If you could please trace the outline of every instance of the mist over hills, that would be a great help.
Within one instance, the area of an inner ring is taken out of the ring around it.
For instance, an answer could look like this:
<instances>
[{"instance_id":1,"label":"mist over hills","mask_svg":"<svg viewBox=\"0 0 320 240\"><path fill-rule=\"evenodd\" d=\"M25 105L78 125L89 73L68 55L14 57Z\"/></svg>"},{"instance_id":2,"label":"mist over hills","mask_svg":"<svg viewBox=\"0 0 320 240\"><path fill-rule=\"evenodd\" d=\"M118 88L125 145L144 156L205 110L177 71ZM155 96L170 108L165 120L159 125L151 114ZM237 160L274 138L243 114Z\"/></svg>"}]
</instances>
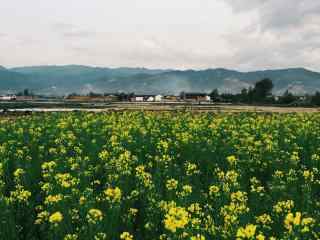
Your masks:
<instances>
[{"instance_id":1,"label":"mist over hills","mask_svg":"<svg viewBox=\"0 0 320 240\"><path fill-rule=\"evenodd\" d=\"M221 68L202 70L170 70L138 68L107 68L76 65L68 65L64 66L45 66L23 67L6 69L0 66L0 94L13 93L27 88L37 94L56 95L64 95L75 92L82 94L86 94L92 91L97 93L112 92L156 93L169 94L177 94L184 91L209 92L216 88L221 92L235 93L254 85L255 82L265 78L270 78L275 85L274 94L280 95L288 89L293 93L298 94L314 93L316 91L320 91L320 73L315 72L302 68L296 68L247 72L243 72Z\"/></svg>"}]
</instances>

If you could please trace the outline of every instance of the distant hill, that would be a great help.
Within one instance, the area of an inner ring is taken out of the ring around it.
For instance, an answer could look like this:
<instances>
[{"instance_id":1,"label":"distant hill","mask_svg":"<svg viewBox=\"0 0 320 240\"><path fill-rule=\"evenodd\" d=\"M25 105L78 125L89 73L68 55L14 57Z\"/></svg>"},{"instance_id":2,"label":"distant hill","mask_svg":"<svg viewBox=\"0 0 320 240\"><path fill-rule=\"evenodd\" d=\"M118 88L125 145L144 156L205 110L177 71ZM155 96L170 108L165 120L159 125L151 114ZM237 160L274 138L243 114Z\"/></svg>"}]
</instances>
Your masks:
<instances>
[{"instance_id":1,"label":"distant hill","mask_svg":"<svg viewBox=\"0 0 320 240\"><path fill-rule=\"evenodd\" d=\"M32 81L29 77L23 74L12 71L0 66L0 92L14 92L19 89L26 87L30 84L27 84Z\"/></svg>"},{"instance_id":2,"label":"distant hill","mask_svg":"<svg viewBox=\"0 0 320 240\"><path fill-rule=\"evenodd\" d=\"M46 94L63 95L74 92L85 94L91 91L103 93L104 92L114 92L125 91L123 92L176 94L182 91L194 91L209 92L213 89L218 88L220 92L228 92L233 93L241 91L241 89L253 86L255 82L264 78L270 78L275 84L274 94L281 94L288 89L292 92L298 94L312 93L316 91L320 91L320 73L315 72L302 68L297 68L274 70L247 72L242 72L220 68L216 69L198 70L154 70L142 68L105 68L76 65L68 65L66 66L45 66L23 67L7 69L0 66L0 94L11 92L20 91L27 88L36 93Z\"/></svg>"}]
</instances>

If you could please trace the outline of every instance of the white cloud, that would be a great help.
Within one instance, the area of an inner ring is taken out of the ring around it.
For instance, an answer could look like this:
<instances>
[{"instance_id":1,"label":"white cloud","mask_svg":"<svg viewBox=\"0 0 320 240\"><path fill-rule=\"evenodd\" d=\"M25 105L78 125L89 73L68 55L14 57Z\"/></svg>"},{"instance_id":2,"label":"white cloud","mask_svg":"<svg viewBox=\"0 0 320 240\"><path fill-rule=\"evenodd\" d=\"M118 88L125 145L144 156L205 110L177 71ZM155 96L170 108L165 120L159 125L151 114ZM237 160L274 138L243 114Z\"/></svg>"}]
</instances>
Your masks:
<instances>
[{"instance_id":1,"label":"white cloud","mask_svg":"<svg viewBox=\"0 0 320 240\"><path fill-rule=\"evenodd\" d=\"M236 46L234 53L234 61L248 69L267 68L302 67L310 68L319 71L320 69L316 59L319 59L320 47L319 41L320 37L320 15L320 2L311 0L241 0L242 6L238 0L221 0L230 5L235 14L255 14L256 18L246 30L237 32L232 32L227 35L225 39L231 45Z\"/></svg>"},{"instance_id":2,"label":"white cloud","mask_svg":"<svg viewBox=\"0 0 320 240\"><path fill-rule=\"evenodd\" d=\"M50 64L82 64L106 66L133 66L159 68L199 68L224 67L245 70L302 66L320 71L319 63L320 49L320 29L319 24L320 2L313 0L155 0L94 0L90 1L84 0L31 0L27 1L11 0L3 2L0 11L1 17L0 30L7 35L1 38L0 50L2 57L0 64L8 66Z\"/></svg>"}]
</instances>

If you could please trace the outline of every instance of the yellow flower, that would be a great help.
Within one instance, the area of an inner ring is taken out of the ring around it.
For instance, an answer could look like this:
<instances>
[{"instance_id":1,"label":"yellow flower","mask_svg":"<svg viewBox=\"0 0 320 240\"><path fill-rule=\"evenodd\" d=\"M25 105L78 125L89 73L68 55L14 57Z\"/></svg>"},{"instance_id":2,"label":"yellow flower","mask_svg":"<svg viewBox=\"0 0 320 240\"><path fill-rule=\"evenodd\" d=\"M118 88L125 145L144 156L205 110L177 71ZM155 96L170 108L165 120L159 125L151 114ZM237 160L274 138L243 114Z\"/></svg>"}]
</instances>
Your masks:
<instances>
[{"instance_id":1,"label":"yellow flower","mask_svg":"<svg viewBox=\"0 0 320 240\"><path fill-rule=\"evenodd\" d=\"M88 212L86 217L87 217L88 222L92 224L96 224L98 222L103 220L103 216L102 212L98 209L90 209Z\"/></svg>"},{"instance_id":2,"label":"yellow flower","mask_svg":"<svg viewBox=\"0 0 320 240\"><path fill-rule=\"evenodd\" d=\"M76 234L66 234L63 240L78 240L78 235Z\"/></svg>"},{"instance_id":3,"label":"yellow flower","mask_svg":"<svg viewBox=\"0 0 320 240\"><path fill-rule=\"evenodd\" d=\"M303 175L306 181L310 180L308 181L313 182L314 178L314 176L313 172L308 171L310 170L305 170L303 173Z\"/></svg>"},{"instance_id":4,"label":"yellow flower","mask_svg":"<svg viewBox=\"0 0 320 240\"><path fill-rule=\"evenodd\" d=\"M120 188L117 187L113 188L110 187L108 188L104 191L105 196L106 194L106 199L112 202L120 202L121 200L122 193Z\"/></svg>"},{"instance_id":5,"label":"yellow flower","mask_svg":"<svg viewBox=\"0 0 320 240\"><path fill-rule=\"evenodd\" d=\"M315 221L313 218L309 217L305 218L303 218L301 222L303 226L313 224Z\"/></svg>"},{"instance_id":6,"label":"yellow flower","mask_svg":"<svg viewBox=\"0 0 320 240\"><path fill-rule=\"evenodd\" d=\"M129 211L129 215L134 216L136 216L138 212L138 209L134 208L130 208Z\"/></svg>"},{"instance_id":7,"label":"yellow flower","mask_svg":"<svg viewBox=\"0 0 320 240\"><path fill-rule=\"evenodd\" d=\"M248 199L247 194L246 192L238 191L237 192L231 193L231 201L234 202L246 202Z\"/></svg>"},{"instance_id":8,"label":"yellow flower","mask_svg":"<svg viewBox=\"0 0 320 240\"><path fill-rule=\"evenodd\" d=\"M134 235L132 235L128 232L124 232L120 235L120 239L123 240L133 240L134 239L133 236Z\"/></svg>"},{"instance_id":9,"label":"yellow flower","mask_svg":"<svg viewBox=\"0 0 320 240\"><path fill-rule=\"evenodd\" d=\"M192 192L192 186L188 185L184 185L182 188L183 191L181 192L181 196L185 197L186 196L190 195Z\"/></svg>"},{"instance_id":10,"label":"yellow flower","mask_svg":"<svg viewBox=\"0 0 320 240\"><path fill-rule=\"evenodd\" d=\"M214 195L220 191L218 190L220 190L218 186L214 185L213 185L209 187L209 194L210 196Z\"/></svg>"},{"instance_id":11,"label":"yellow flower","mask_svg":"<svg viewBox=\"0 0 320 240\"><path fill-rule=\"evenodd\" d=\"M252 224L247 224L245 228L242 227L237 230L237 235L236 235L238 239L250 239L254 237L256 229L256 226Z\"/></svg>"},{"instance_id":12,"label":"yellow flower","mask_svg":"<svg viewBox=\"0 0 320 240\"><path fill-rule=\"evenodd\" d=\"M201 173L200 172L198 169L197 165L193 163L187 162L185 165L186 170L186 174L187 176L191 176L197 174Z\"/></svg>"},{"instance_id":13,"label":"yellow flower","mask_svg":"<svg viewBox=\"0 0 320 240\"><path fill-rule=\"evenodd\" d=\"M56 203L62 200L63 197L62 194L58 194L56 195L48 195L45 200L45 204L49 204Z\"/></svg>"},{"instance_id":14,"label":"yellow flower","mask_svg":"<svg viewBox=\"0 0 320 240\"><path fill-rule=\"evenodd\" d=\"M172 232L176 232L177 228L183 228L188 224L189 220L189 215L187 211L184 208L180 207L171 207L168 212L165 216L164 225L165 223L165 228L171 231Z\"/></svg>"},{"instance_id":15,"label":"yellow flower","mask_svg":"<svg viewBox=\"0 0 320 240\"><path fill-rule=\"evenodd\" d=\"M273 175L275 178L280 178L280 180L283 176L284 178L284 173L282 171L276 170Z\"/></svg>"},{"instance_id":16,"label":"yellow flower","mask_svg":"<svg viewBox=\"0 0 320 240\"><path fill-rule=\"evenodd\" d=\"M45 176L49 176L45 174L49 174L47 173L52 172L56 166L56 163L53 161L49 161L51 162L44 162L41 166L42 169L45 175Z\"/></svg>"},{"instance_id":17,"label":"yellow flower","mask_svg":"<svg viewBox=\"0 0 320 240\"><path fill-rule=\"evenodd\" d=\"M98 233L94 236L94 240L106 240L107 239L107 235L104 233L100 232Z\"/></svg>"},{"instance_id":18,"label":"yellow flower","mask_svg":"<svg viewBox=\"0 0 320 240\"><path fill-rule=\"evenodd\" d=\"M228 162L231 166L236 164L237 158L233 155L229 156L228 155L227 160Z\"/></svg>"},{"instance_id":19,"label":"yellow flower","mask_svg":"<svg viewBox=\"0 0 320 240\"><path fill-rule=\"evenodd\" d=\"M306 232L310 231L309 226L313 225L315 221L314 220L313 218L302 218L302 216L301 212L296 212L295 215L292 213L288 213L285 218L284 223L286 229L291 233L294 227L302 225L302 232Z\"/></svg>"},{"instance_id":20,"label":"yellow flower","mask_svg":"<svg viewBox=\"0 0 320 240\"><path fill-rule=\"evenodd\" d=\"M237 177L238 179L239 175L236 171L232 170L231 171L227 171L225 175L225 179L229 182L232 183L236 183L237 181Z\"/></svg>"},{"instance_id":21,"label":"yellow flower","mask_svg":"<svg viewBox=\"0 0 320 240\"><path fill-rule=\"evenodd\" d=\"M52 189L52 185L50 183L46 182L47 183L43 183L42 187L41 185L41 190L47 193Z\"/></svg>"},{"instance_id":22,"label":"yellow flower","mask_svg":"<svg viewBox=\"0 0 320 240\"><path fill-rule=\"evenodd\" d=\"M294 225L300 225L301 219L301 213L299 212L297 212L293 222Z\"/></svg>"},{"instance_id":23,"label":"yellow flower","mask_svg":"<svg viewBox=\"0 0 320 240\"><path fill-rule=\"evenodd\" d=\"M173 190L177 189L178 183L178 181L174 179L171 179L167 181L166 186L168 190Z\"/></svg>"},{"instance_id":24,"label":"yellow flower","mask_svg":"<svg viewBox=\"0 0 320 240\"><path fill-rule=\"evenodd\" d=\"M20 178L23 174L24 176L25 172L24 169L20 168L16 169L16 171L14 172L14 176L17 178Z\"/></svg>"},{"instance_id":25,"label":"yellow flower","mask_svg":"<svg viewBox=\"0 0 320 240\"><path fill-rule=\"evenodd\" d=\"M55 178L58 184L62 186L60 187L66 188L70 188L70 187L75 185L79 182L78 181L76 178L72 177L73 176L69 173L62 173L64 174L59 173L55 175Z\"/></svg>"},{"instance_id":26,"label":"yellow flower","mask_svg":"<svg viewBox=\"0 0 320 240\"><path fill-rule=\"evenodd\" d=\"M293 228L294 225L300 225L301 217L301 213L299 212L297 212L295 217L292 213L289 213L287 214L285 219L284 222L285 228L289 230L289 232L291 232Z\"/></svg>"},{"instance_id":27,"label":"yellow flower","mask_svg":"<svg viewBox=\"0 0 320 240\"><path fill-rule=\"evenodd\" d=\"M280 201L275 205L273 207L273 211L274 211L279 214L280 213L284 212L285 213L291 212L290 211L294 206L294 202L292 200L288 200L286 201Z\"/></svg>"},{"instance_id":28,"label":"yellow flower","mask_svg":"<svg viewBox=\"0 0 320 240\"><path fill-rule=\"evenodd\" d=\"M82 195L79 199L79 204L82 205L86 202L86 198L83 196Z\"/></svg>"},{"instance_id":29,"label":"yellow flower","mask_svg":"<svg viewBox=\"0 0 320 240\"><path fill-rule=\"evenodd\" d=\"M165 234L161 234L159 237L160 240L166 240L167 239L167 235Z\"/></svg>"},{"instance_id":30,"label":"yellow flower","mask_svg":"<svg viewBox=\"0 0 320 240\"><path fill-rule=\"evenodd\" d=\"M58 211L58 212L53 213L49 218L49 222L55 224L56 224L60 223L63 219L63 214L62 216L61 212Z\"/></svg>"},{"instance_id":31,"label":"yellow flower","mask_svg":"<svg viewBox=\"0 0 320 240\"><path fill-rule=\"evenodd\" d=\"M47 211L43 211L37 214L37 219L35 220L35 224L41 224L45 221L48 220L49 216L49 213Z\"/></svg>"},{"instance_id":32,"label":"yellow flower","mask_svg":"<svg viewBox=\"0 0 320 240\"><path fill-rule=\"evenodd\" d=\"M261 224L263 225L267 225L271 223L272 223L272 221L271 216L267 214L262 214L264 215L259 215L261 216L256 217L256 222Z\"/></svg>"},{"instance_id":33,"label":"yellow flower","mask_svg":"<svg viewBox=\"0 0 320 240\"><path fill-rule=\"evenodd\" d=\"M261 233L260 233L256 236L256 240L265 240L265 236Z\"/></svg>"},{"instance_id":34,"label":"yellow flower","mask_svg":"<svg viewBox=\"0 0 320 240\"><path fill-rule=\"evenodd\" d=\"M290 159L293 164L297 164L298 163L300 159L299 154L298 152L294 151L290 157Z\"/></svg>"},{"instance_id":35,"label":"yellow flower","mask_svg":"<svg viewBox=\"0 0 320 240\"><path fill-rule=\"evenodd\" d=\"M193 236L189 239L192 240L205 240L205 236L204 236L200 234L195 235L197 236Z\"/></svg>"},{"instance_id":36,"label":"yellow flower","mask_svg":"<svg viewBox=\"0 0 320 240\"><path fill-rule=\"evenodd\" d=\"M192 204L188 207L188 211L192 213L200 214L202 209L199 203L194 203Z\"/></svg>"},{"instance_id":37,"label":"yellow flower","mask_svg":"<svg viewBox=\"0 0 320 240\"><path fill-rule=\"evenodd\" d=\"M140 165L135 168L136 172L136 176L142 181L144 186L148 188L151 187L152 187L152 175L149 173L145 171L145 167L142 165Z\"/></svg>"},{"instance_id":38,"label":"yellow flower","mask_svg":"<svg viewBox=\"0 0 320 240\"><path fill-rule=\"evenodd\" d=\"M16 186L17 189L15 191L11 192L10 196L10 200L13 201L17 201L23 203L21 202L27 203L29 198L31 197L31 192L27 190L24 189L23 186L19 185Z\"/></svg>"},{"instance_id":39,"label":"yellow flower","mask_svg":"<svg viewBox=\"0 0 320 240\"><path fill-rule=\"evenodd\" d=\"M107 150L103 150L103 151L99 153L99 157L100 159L105 161L108 160L109 154L109 153Z\"/></svg>"},{"instance_id":40,"label":"yellow flower","mask_svg":"<svg viewBox=\"0 0 320 240\"><path fill-rule=\"evenodd\" d=\"M310 227L311 227L315 224L315 220L313 218L309 217L305 218L303 218L301 222L302 228L301 232L304 233L308 232L310 231Z\"/></svg>"}]
</instances>

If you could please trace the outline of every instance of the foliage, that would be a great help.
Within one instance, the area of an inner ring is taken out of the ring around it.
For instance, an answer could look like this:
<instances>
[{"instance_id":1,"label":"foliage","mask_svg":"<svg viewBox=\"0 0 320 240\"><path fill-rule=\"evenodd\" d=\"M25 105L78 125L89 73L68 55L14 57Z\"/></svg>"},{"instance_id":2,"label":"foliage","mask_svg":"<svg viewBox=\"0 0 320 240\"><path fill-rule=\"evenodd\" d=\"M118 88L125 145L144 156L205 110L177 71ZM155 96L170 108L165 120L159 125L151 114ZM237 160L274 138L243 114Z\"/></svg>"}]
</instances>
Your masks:
<instances>
[{"instance_id":1,"label":"foliage","mask_svg":"<svg viewBox=\"0 0 320 240\"><path fill-rule=\"evenodd\" d=\"M210 94L211 98L215 101L229 102L238 103L274 103L274 99L272 95L273 84L271 80L266 78L256 82L254 87L249 87L247 90L246 88L242 89L240 93L236 94L228 93L222 93L220 96L217 89L214 89Z\"/></svg>"},{"instance_id":2,"label":"foliage","mask_svg":"<svg viewBox=\"0 0 320 240\"><path fill-rule=\"evenodd\" d=\"M298 100L298 97L295 96L287 90L283 95L283 96L280 97L279 102L279 103L284 104L291 104Z\"/></svg>"},{"instance_id":3,"label":"foliage","mask_svg":"<svg viewBox=\"0 0 320 240\"><path fill-rule=\"evenodd\" d=\"M313 97L312 95L311 102L311 103L315 105L320 106L320 92L317 91Z\"/></svg>"},{"instance_id":4,"label":"foliage","mask_svg":"<svg viewBox=\"0 0 320 240\"><path fill-rule=\"evenodd\" d=\"M104 114L82 113L62 113L40 114L22 117L14 120L0 119L0 239L43 239L47 240L104 239L189 239L194 240L219 239L319 239L320 199L320 114L269 114L245 113L233 114L189 113L114 112Z\"/></svg>"},{"instance_id":5,"label":"foliage","mask_svg":"<svg viewBox=\"0 0 320 240\"><path fill-rule=\"evenodd\" d=\"M270 96L271 96L271 92L274 86L271 80L267 78L265 78L255 83L255 85L253 89L253 100L258 102L261 101L266 101L267 97Z\"/></svg>"}]
</instances>

